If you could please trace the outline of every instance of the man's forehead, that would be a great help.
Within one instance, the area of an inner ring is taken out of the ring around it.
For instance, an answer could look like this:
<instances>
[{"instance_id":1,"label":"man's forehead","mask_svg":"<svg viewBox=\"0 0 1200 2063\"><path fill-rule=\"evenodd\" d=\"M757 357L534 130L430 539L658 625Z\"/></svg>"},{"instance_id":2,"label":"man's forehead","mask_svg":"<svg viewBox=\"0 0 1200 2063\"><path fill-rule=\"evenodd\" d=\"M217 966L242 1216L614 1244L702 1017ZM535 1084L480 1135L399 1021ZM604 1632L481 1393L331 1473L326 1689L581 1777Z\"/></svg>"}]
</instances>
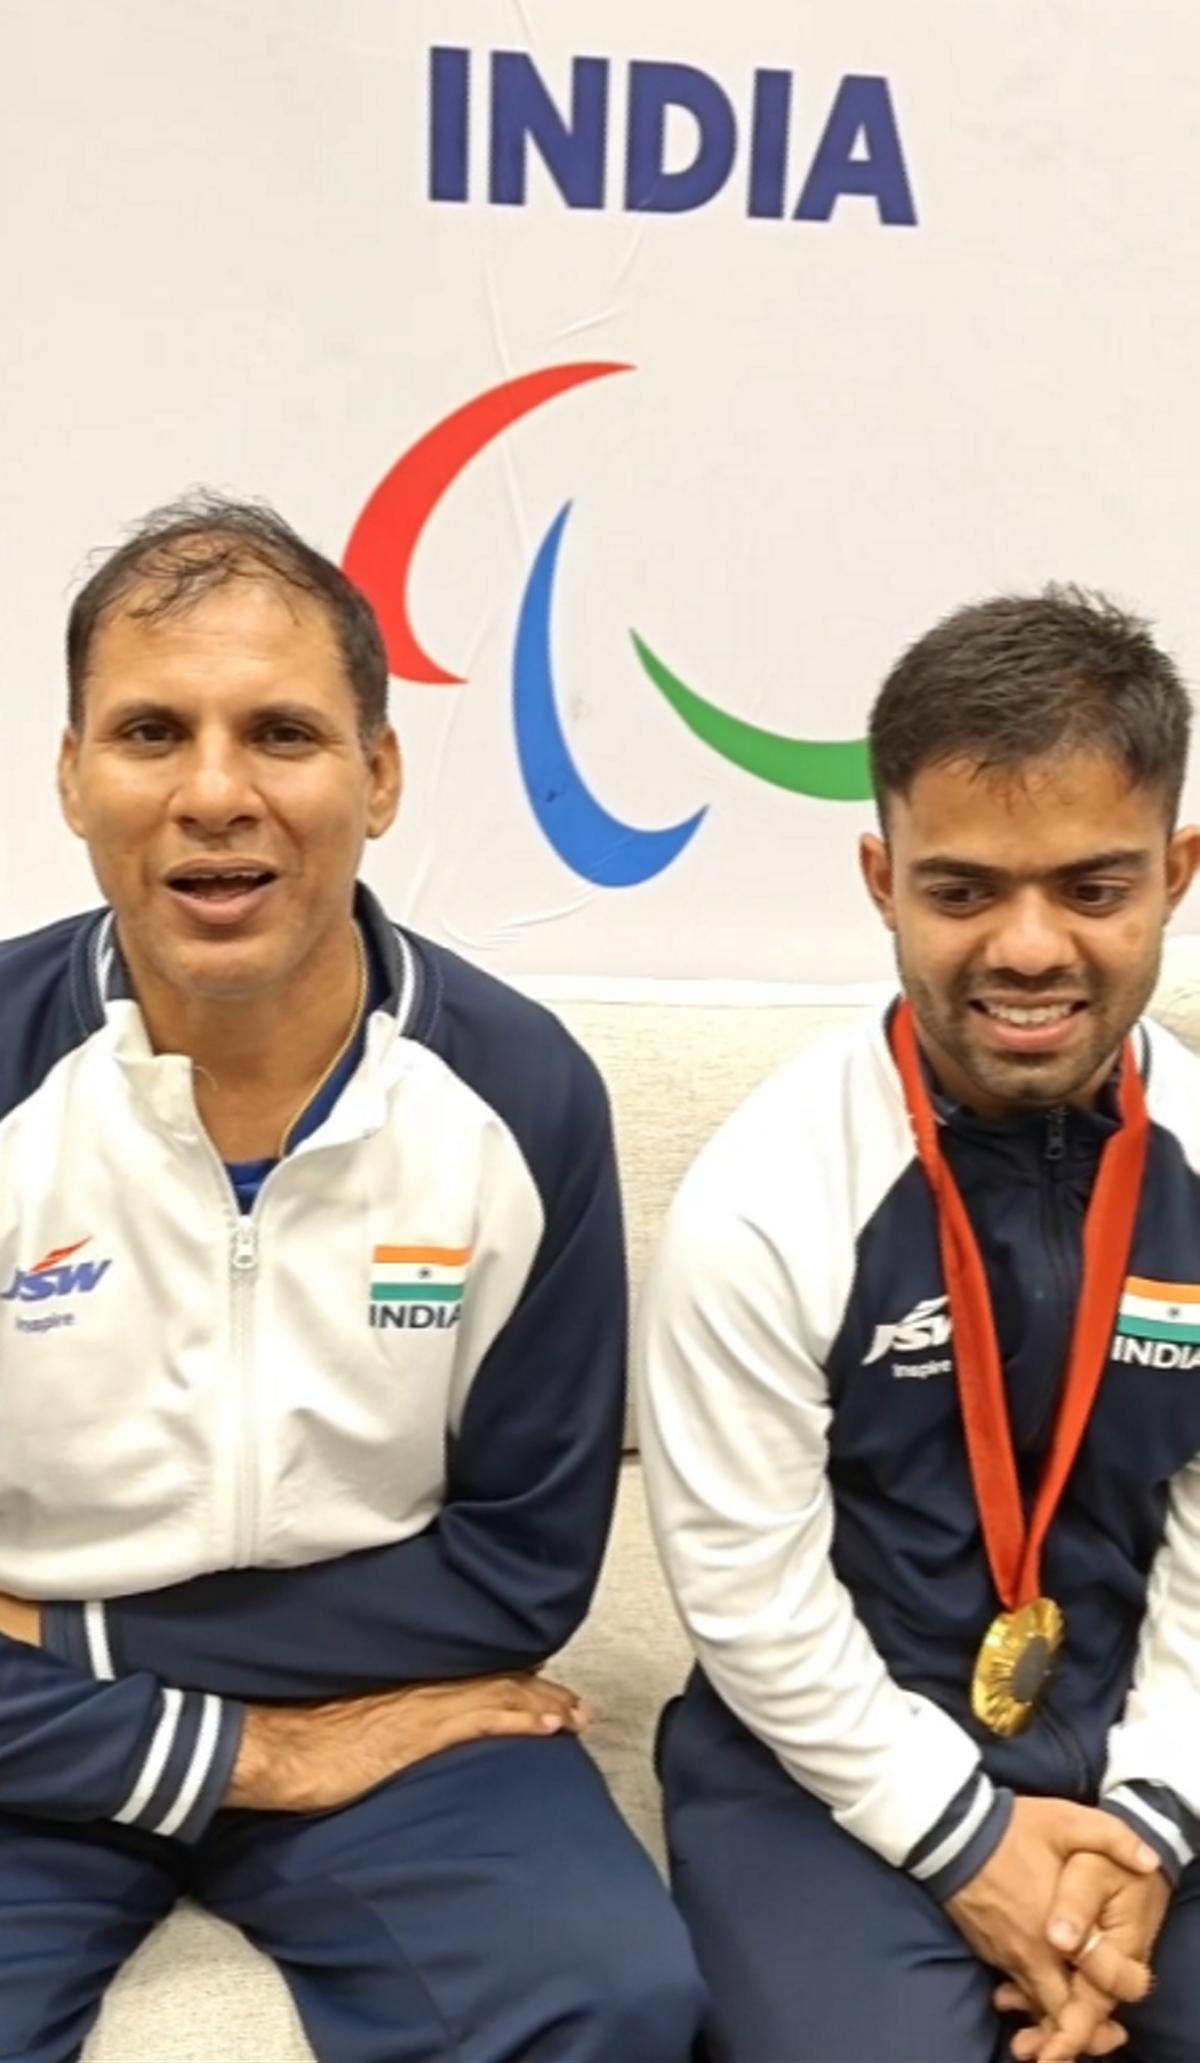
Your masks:
<instances>
[{"instance_id":1,"label":"man's forehead","mask_svg":"<svg viewBox=\"0 0 1200 2063\"><path fill-rule=\"evenodd\" d=\"M951 853L967 861L1022 871L1043 871L1071 865L1093 852L1159 845L1165 836L1162 796L1156 790L1134 783L1121 765L1106 754L1083 753L1032 762L1015 769L995 769L965 760L922 768L906 794L892 798L889 813L889 836L915 861L930 852Z\"/></svg>"},{"instance_id":2,"label":"man's forehead","mask_svg":"<svg viewBox=\"0 0 1200 2063\"><path fill-rule=\"evenodd\" d=\"M269 669L285 658L289 666L341 667L340 648L327 611L311 596L273 581L240 577L190 597L174 598L166 605L152 582L144 581L121 596L97 627L88 664L89 688L149 669L165 680L175 673L184 676L209 654L243 662L248 670Z\"/></svg>"}]
</instances>

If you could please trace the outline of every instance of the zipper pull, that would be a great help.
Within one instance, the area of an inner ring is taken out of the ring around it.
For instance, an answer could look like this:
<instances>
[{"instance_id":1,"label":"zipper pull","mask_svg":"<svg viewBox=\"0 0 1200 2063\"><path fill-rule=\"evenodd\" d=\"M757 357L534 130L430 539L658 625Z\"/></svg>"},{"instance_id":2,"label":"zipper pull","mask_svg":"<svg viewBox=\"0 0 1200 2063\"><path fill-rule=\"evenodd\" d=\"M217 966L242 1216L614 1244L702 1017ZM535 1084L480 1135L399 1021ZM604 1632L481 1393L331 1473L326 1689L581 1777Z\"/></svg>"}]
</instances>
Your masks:
<instances>
[{"instance_id":1,"label":"zipper pull","mask_svg":"<svg viewBox=\"0 0 1200 2063\"><path fill-rule=\"evenodd\" d=\"M247 1217L239 1216L234 1231L232 1257L233 1269L243 1272L253 1270L257 1265L257 1237L254 1227Z\"/></svg>"},{"instance_id":2,"label":"zipper pull","mask_svg":"<svg viewBox=\"0 0 1200 2063\"><path fill-rule=\"evenodd\" d=\"M1065 1154L1065 1127L1066 1113L1063 1107L1055 1106L1047 1113L1046 1130L1045 1156L1048 1161L1055 1162L1061 1161Z\"/></svg>"}]
</instances>

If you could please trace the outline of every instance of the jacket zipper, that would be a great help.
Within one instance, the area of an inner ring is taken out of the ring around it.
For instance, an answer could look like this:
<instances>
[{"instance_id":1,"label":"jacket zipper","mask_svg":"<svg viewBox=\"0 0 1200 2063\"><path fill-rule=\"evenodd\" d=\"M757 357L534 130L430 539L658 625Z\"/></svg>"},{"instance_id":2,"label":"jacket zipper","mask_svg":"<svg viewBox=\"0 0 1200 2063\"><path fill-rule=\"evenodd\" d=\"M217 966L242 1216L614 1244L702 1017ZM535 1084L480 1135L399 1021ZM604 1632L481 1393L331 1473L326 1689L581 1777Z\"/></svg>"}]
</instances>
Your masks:
<instances>
[{"instance_id":1,"label":"jacket zipper","mask_svg":"<svg viewBox=\"0 0 1200 2063\"><path fill-rule=\"evenodd\" d=\"M1074 1279L1075 1272L1067 1244L1062 1237L1059 1181L1066 1152L1066 1111L1058 1105L1047 1112L1044 1156L1051 1172L1047 1198L1047 1249L1051 1259L1052 1274L1060 1281L1064 1290L1078 1296L1081 1284ZM1055 1713L1047 1704L1042 1704L1039 1715L1049 1732L1065 1753L1073 1775L1073 1795L1084 1801L1091 1796L1093 1789L1092 1773L1081 1743L1071 1725ZM1045 1419L1039 1430L1039 1444L1046 1429ZM1056 1388L1054 1400L1055 1409L1060 1391Z\"/></svg>"},{"instance_id":2,"label":"jacket zipper","mask_svg":"<svg viewBox=\"0 0 1200 2063\"><path fill-rule=\"evenodd\" d=\"M230 1362L224 1423L230 1451L232 1502L229 1525L230 1566L249 1567L256 1551L259 1520L258 1469L258 1440L253 1354L253 1296L259 1261L257 1220L264 1192L277 1170L266 1175L250 1213L242 1213L224 1164L202 1126L198 1132L218 1182L229 1239L230 1325Z\"/></svg>"},{"instance_id":3,"label":"jacket zipper","mask_svg":"<svg viewBox=\"0 0 1200 2063\"><path fill-rule=\"evenodd\" d=\"M253 1347L253 1296L259 1259L257 1229L252 1216L239 1212L234 1224L231 1257L231 1321L234 1376L239 1407L237 1474L233 1555L235 1566L249 1566L255 1552L259 1527L259 1432L255 1402Z\"/></svg>"},{"instance_id":4,"label":"jacket zipper","mask_svg":"<svg viewBox=\"0 0 1200 2063\"><path fill-rule=\"evenodd\" d=\"M1066 1155L1066 1111L1057 1105L1047 1113L1043 1157L1046 1163L1046 1173L1039 1184L1040 1213L1052 1290L1070 1308L1078 1298L1080 1286L1075 1267L1073 1244L1063 1238L1060 1182ZM1034 1445L1041 1446L1057 1410L1071 1336L1069 1327L1063 1338L1063 1364L1049 1390L1034 1437Z\"/></svg>"},{"instance_id":5,"label":"jacket zipper","mask_svg":"<svg viewBox=\"0 0 1200 2063\"><path fill-rule=\"evenodd\" d=\"M266 1174L250 1213L242 1213L223 1162L202 1126L199 1130L219 1185L229 1236L230 1303L230 1398L224 1421L231 1452L232 1509L230 1517L231 1566L249 1567L259 1554L260 1506L261 1429L258 1421L254 1353L254 1296L260 1260L258 1227L265 1190L278 1178L279 1165Z\"/></svg>"},{"instance_id":6,"label":"jacket zipper","mask_svg":"<svg viewBox=\"0 0 1200 2063\"><path fill-rule=\"evenodd\" d=\"M1049 1177L1042 1182L1044 1236L1052 1280L1068 1300L1078 1296L1080 1286L1075 1277L1072 1245L1063 1238L1059 1184L1066 1155L1066 1110L1056 1105L1047 1114L1043 1154ZM1070 1772L1070 1795L1084 1801L1092 1796L1094 1788L1093 1777L1084 1749L1072 1726L1058 1715L1046 1702L1039 1707L1038 1717L1063 1752ZM1061 1386L1060 1379L1038 1432L1038 1444L1043 1439L1051 1412L1056 1409Z\"/></svg>"},{"instance_id":7,"label":"jacket zipper","mask_svg":"<svg viewBox=\"0 0 1200 2063\"><path fill-rule=\"evenodd\" d=\"M1065 1752L1071 1766L1074 1781L1071 1795L1085 1801L1091 1797L1095 1788L1091 1769L1081 1743L1070 1724L1059 1716L1044 1702L1036 1715Z\"/></svg>"}]
</instances>

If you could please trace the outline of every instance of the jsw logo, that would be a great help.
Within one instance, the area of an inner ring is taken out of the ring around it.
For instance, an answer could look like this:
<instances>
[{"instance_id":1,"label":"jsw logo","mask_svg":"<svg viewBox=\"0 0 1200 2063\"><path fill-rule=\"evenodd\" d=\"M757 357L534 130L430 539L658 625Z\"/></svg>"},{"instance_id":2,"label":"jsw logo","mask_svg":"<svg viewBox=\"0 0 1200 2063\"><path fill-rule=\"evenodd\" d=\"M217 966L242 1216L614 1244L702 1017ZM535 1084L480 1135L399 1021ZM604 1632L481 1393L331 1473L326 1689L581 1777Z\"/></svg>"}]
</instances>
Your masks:
<instances>
[{"instance_id":1,"label":"jsw logo","mask_svg":"<svg viewBox=\"0 0 1200 2063\"><path fill-rule=\"evenodd\" d=\"M111 1259L72 1262L71 1257L91 1242L86 1239L69 1247L53 1250L27 1270L18 1269L0 1301L36 1302L79 1294L91 1294L112 1265Z\"/></svg>"},{"instance_id":2,"label":"jsw logo","mask_svg":"<svg viewBox=\"0 0 1200 2063\"><path fill-rule=\"evenodd\" d=\"M493 205L525 206L531 147L568 208L598 210L615 204L609 197L609 151L624 118L623 174L618 204L628 211L661 214L688 212L709 204L733 179L736 168L747 217L820 224L829 222L839 201L857 196L873 203L881 225L914 227L918 219L887 79L852 73L840 79L822 128L800 145L793 135L794 75L778 68L757 69L744 111L717 78L691 64L638 59L629 63L620 110L614 109L609 59L582 55L571 60L568 105L562 106L526 53L509 50L490 51L488 89L474 90L473 53L466 47L440 46L430 49L429 199L460 204L472 198L472 109L486 105L489 131L478 143L487 165L486 199ZM674 146L681 123L688 136L682 151ZM799 172L798 149L805 150L803 176Z\"/></svg>"},{"instance_id":3,"label":"jsw logo","mask_svg":"<svg viewBox=\"0 0 1200 2063\"><path fill-rule=\"evenodd\" d=\"M873 1363L892 1351L909 1352L945 1346L950 1339L952 1327L947 1296L921 1300L899 1321L877 1327L871 1347L863 1359L863 1366Z\"/></svg>"}]
</instances>

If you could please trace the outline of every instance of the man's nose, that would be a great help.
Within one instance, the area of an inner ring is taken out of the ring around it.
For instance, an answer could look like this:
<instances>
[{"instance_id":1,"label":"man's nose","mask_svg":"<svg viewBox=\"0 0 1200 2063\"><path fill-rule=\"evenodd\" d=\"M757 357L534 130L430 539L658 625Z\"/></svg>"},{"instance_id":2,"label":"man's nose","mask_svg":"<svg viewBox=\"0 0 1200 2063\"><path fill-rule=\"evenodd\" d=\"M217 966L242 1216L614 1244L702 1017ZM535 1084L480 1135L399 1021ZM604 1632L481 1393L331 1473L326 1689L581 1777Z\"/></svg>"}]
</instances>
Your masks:
<instances>
[{"instance_id":1,"label":"man's nose","mask_svg":"<svg viewBox=\"0 0 1200 2063\"><path fill-rule=\"evenodd\" d=\"M986 964L993 969L1003 968L1028 977L1040 975L1071 965L1075 957L1064 913L1054 900L1041 889L1033 885L1013 895L1005 904L1000 920L990 932L985 952Z\"/></svg>"},{"instance_id":2,"label":"man's nose","mask_svg":"<svg viewBox=\"0 0 1200 2063\"><path fill-rule=\"evenodd\" d=\"M175 813L178 819L209 831L220 831L239 821L256 818L262 811L253 780L249 757L237 741L222 736L196 739L186 757L175 797Z\"/></svg>"}]
</instances>

